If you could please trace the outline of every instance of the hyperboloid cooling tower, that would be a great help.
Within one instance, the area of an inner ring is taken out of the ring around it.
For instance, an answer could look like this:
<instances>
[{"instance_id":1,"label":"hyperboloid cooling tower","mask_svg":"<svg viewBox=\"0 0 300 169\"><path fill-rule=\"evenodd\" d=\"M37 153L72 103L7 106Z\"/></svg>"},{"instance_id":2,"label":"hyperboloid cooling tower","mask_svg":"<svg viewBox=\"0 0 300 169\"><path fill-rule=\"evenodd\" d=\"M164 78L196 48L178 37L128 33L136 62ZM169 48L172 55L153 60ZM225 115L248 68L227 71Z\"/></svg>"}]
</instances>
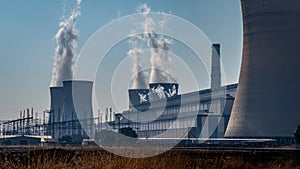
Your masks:
<instances>
[{"instance_id":1,"label":"hyperboloid cooling tower","mask_svg":"<svg viewBox=\"0 0 300 169\"><path fill-rule=\"evenodd\" d=\"M50 97L51 101L50 106L50 112L49 124L55 124L61 121L61 117L63 109L64 88L62 87L50 87ZM59 133L54 131L58 129L58 125L50 125L52 126L48 126L47 130L48 134L51 134L55 139L59 137Z\"/></svg>"},{"instance_id":2,"label":"hyperboloid cooling tower","mask_svg":"<svg viewBox=\"0 0 300 169\"><path fill-rule=\"evenodd\" d=\"M161 88L161 90L165 97L169 98L172 97L176 97L178 94L178 89L179 85L176 83L170 83L161 82L157 83L150 83L149 86L151 92L159 91Z\"/></svg>"},{"instance_id":3,"label":"hyperboloid cooling tower","mask_svg":"<svg viewBox=\"0 0 300 169\"><path fill-rule=\"evenodd\" d=\"M93 82L89 81L70 80L68 81L63 81L63 87L50 87L51 103L51 110L49 122L50 125L48 129L50 134L56 139L57 139L65 135L84 137L87 137L86 134L91 135L93 131L93 122L92 99L92 92ZM82 123L78 124L78 119ZM82 132L81 128L86 129ZM81 127L77 126L80 125Z\"/></svg>"},{"instance_id":4,"label":"hyperboloid cooling tower","mask_svg":"<svg viewBox=\"0 0 300 169\"><path fill-rule=\"evenodd\" d=\"M72 120L74 119L74 115L71 114L76 113L77 118L80 119L89 119L93 117L92 106L92 90L93 82L89 81L69 80L71 81L63 81L64 91L64 113L63 120L66 121Z\"/></svg>"},{"instance_id":5,"label":"hyperboloid cooling tower","mask_svg":"<svg viewBox=\"0 0 300 169\"><path fill-rule=\"evenodd\" d=\"M235 101L226 133L224 137L292 137L296 127L300 122L300 113L299 109L300 97L300 6L300 0L241 0L243 15L244 38L242 62L237 92Z\"/></svg>"},{"instance_id":6,"label":"hyperboloid cooling tower","mask_svg":"<svg viewBox=\"0 0 300 169\"><path fill-rule=\"evenodd\" d=\"M147 111L150 107L149 93L149 89L130 89L128 90L129 98L129 109L132 110L137 109L135 110L142 111Z\"/></svg>"},{"instance_id":7,"label":"hyperboloid cooling tower","mask_svg":"<svg viewBox=\"0 0 300 169\"><path fill-rule=\"evenodd\" d=\"M60 120L60 115L58 114L61 114L63 109L63 96L64 92L63 87L50 87L50 95L51 103L50 108L51 112L50 117L50 121L55 122L59 122Z\"/></svg>"}]
</instances>

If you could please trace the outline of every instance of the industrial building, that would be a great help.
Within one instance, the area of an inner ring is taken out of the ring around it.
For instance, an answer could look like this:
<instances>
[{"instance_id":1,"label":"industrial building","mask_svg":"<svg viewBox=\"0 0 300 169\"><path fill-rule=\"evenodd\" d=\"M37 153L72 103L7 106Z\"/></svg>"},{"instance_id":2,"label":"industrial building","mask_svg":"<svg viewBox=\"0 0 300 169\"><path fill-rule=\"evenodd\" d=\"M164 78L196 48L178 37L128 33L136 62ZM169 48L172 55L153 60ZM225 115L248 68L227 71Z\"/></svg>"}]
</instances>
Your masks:
<instances>
[{"instance_id":1,"label":"industrial building","mask_svg":"<svg viewBox=\"0 0 300 169\"><path fill-rule=\"evenodd\" d=\"M54 142L54 140L52 140L51 136L45 136L27 135L3 135L1 136L0 137L0 145L10 146L14 146L18 145L27 146L27 145L34 146L46 145L51 142Z\"/></svg>"},{"instance_id":2,"label":"industrial building","mask_svg":"<svg viewBox=\"0 0 300 169\"><path fill-rule=\"evenodd\" d=\"M223 138L229 119L234 99L237 84L221 86L220 55L220 44L213 44L212 48L211 89L207 89L179 95L178 90L179 85L175 83L149 83L149 89L129 89L129 110L124 112L115 114L115 121L109 123L116 129L127 127L133 128L136 132L139 138L148 138L152 137L159 138Z\"/></svg>"},{"instance_id":3,"label":"industrial building","mask_svg":"<svg viewBox=\"0 0 300 169\"><path fill-rule=\"evenodd\" d=\"M236 97L227 130L225 136L231 138L272 138L289 140L293 140L294 131L300 122L299 102L300 98L300 50L299 46L300 42L300 0L241 0L243 19L244 35L242 62Z\"/></svg>"},{"instance_id":4,"label":"industrial building","mask_svg":"<svg viewBox=\"0 0 300 169\"><path fill-rule=\"evenodd\" d=\"M115 121L112 122L115 129L119 129L125 127L130 127L134 129L140 138L146 138L150 137L163 138L220 138L224 137L225 130L226 130L230 115L232 106L234 101L234 97L237 86L236 84L220 87L217 92L221 93L218 97L211 99L211 89L203 90L185 94L177 95L172 98L167 99L166 105L159 102L151 102L152 108L146 112L136 110L145 110L145 105L137 106L137 109L130 109L130 110L115 114ZM215 112L210 111L210 108L214 106L214 104L220 108ZM149 119L153 119L155 116L155 120L149 122ZM226 95L221 94L226 90Z\"/></svg>"}]
</instances>

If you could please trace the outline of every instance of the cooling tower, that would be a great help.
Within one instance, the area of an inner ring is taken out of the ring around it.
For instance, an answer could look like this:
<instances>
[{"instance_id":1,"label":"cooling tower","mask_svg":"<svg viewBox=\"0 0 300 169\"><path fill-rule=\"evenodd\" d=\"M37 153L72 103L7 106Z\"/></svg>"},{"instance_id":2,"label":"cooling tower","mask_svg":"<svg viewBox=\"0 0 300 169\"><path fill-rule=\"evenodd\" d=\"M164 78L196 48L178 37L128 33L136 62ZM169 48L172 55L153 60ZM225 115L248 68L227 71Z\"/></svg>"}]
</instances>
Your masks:
<instances>
[{"instance_id":1,"label":"cooling tower","mask_svg":"<svg viewBox=\"0 0 300 169\"><path fill-rule=\"evenodd\" d=\"M155 93L160 94L160 91L162 95L163 93L165 98L166 97L169 98L178 96L178 84L176 83L151 83L149 84L150 90L151 93Z\"/></svg>"},{"instance_id":2,"label":"cooling tower","mask_svg":"<svg viewBox=\"0 0 300 169\"><path fill-rule=\"evenodd\" d=\"M293 137L293 132L300 120L299 102L300 98L300 0L241 0L242 7L244 32L243 39L243 55L238 87L236 97L225 137Z\"/></svg>"},{"instance_id":3,"label":"cooling tower","mask_svg":"<svg viewBox=\"0 0 300 169\"><path fill-rule=\"evenodd\" d=\"M85 81L73 80L71 81L63 81L64 91L64 98L63 121L80 120L81 123L80 123L82 127L89 136L92 132L94 130L90 127L94 125L93 122L92 99L92 92L93 82L89 81ZM65 130L65 134L70 135L72 134L72 131ZM75 133L78 134L83 134L81 133Z\"/></svg>"},{"instance_id":4,"label":"cooling tower","mask_svg":"<svg viewBox=\"0 0 300 169\"><path fill-rule=\"evenodd\" d=\"M71 113L76 113L78 117L78 119L84 119L91 118L93 117L92 106L92 90L93 82L89 81L84 81L74 80L70 81L63 81L64 91L64 113L63 120L65 121L72 120L72 115L74 120L74 115Z\"/></svg>"},{"instance_id":5,"label":"cooling tower","mask_svg":"<svg viewBox=\"0 0 300 169\"><path fill-rule=\"evenodd\" d=\"M130 110L135 109L139 111L145 111L149 110L150 106L149 95L149 89L130 89L128 90L129 98L129 108Z\"/></svg>"},{"instance_id":6,"label":"cooling tower","mask_svg":"<svg viewBox=\"0 0 300 169\"><path fill-rule=\"evenodd\" d=\"M50 87L50 97L51 101L50 106L50 117L48 123L51 124L47 129L48 133L48 134L52 135L56 140L59 137L57 132L53 132L58 129L58 125L56 125L56 123L61 121L61 116L63 109L64 87Z\"/></svg>"},{"instance_id":7,"label":"cooling tower","mask_svg":"<svg viewBox=\"0 0 300 169\"><path fill-rule=\"evenodd\" d=\"M59 122L60 120L60 113L62 112L63 108L63 98L64 94L63 87L50 87L50 95L51 99L50 112L50 117L49 122Z\"/></svg>"}]
</instances>

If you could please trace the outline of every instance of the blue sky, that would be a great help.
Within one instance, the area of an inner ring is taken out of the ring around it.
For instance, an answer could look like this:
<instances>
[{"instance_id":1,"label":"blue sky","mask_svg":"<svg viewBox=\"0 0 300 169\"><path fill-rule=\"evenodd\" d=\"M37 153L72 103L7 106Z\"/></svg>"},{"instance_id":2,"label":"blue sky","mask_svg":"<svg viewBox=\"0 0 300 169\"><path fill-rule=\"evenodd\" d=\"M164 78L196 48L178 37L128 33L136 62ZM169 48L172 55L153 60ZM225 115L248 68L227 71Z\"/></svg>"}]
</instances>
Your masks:
<instances>
[{"instance_id":1,"label":"blue sky","mask_svg":"<svg viewBox=\"0 0 300 169\"><path fill-rule=\"evenodd\" d=\"M44 110L49 108L49 86L51 79L51 73L53 65L53 58L55 46L54 36L58 28L59 21L63 14L64 7L67 12L76 4L75 0L53 0L49 1L31 0L3 0L0 6L0 75L1 79L0 98L0 119L9 119L17 117L20 110L30 107L34 107L39 114ZM137 7L141 4L146 3L151 7L153 12L170 12L174 15L184 18L195 25L205 33L212 42L221 42L223 63L226 74L226 84L237 83L240 65L242 45L242 18L239 0L163 0L140 1L136 0L103 0L99 1L83 0L81 10L81 15L78 19L77 27L80 32L78 43L78 52L93 33L106 24L119 17L134 13Z\"/></svg>"}]
</instances>

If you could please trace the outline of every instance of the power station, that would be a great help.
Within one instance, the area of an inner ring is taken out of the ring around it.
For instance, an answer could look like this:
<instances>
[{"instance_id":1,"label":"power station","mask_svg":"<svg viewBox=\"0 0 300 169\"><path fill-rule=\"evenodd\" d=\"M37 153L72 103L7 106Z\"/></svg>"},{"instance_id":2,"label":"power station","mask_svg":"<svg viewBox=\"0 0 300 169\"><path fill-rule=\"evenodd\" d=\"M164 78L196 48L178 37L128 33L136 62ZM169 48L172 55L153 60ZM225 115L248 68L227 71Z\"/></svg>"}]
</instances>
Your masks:
<instances>
[{"instance_id":1,"label":"power station","mask_svg":"<svg viewBox=\"0 0 300 169\"><path fill-rule=\"evenodd\" d=\"M109 129L116 131L129 126L141 139L155 138L160 139L176 138L193 139L211 139L218 142L228 140L233 144L237 141L256 141L261 142L266 141L274 141L283 145L289 145L295 143L294 132L300 121L300 115L298 104L300 97L300 47L300 0L241 0L243 19L243 49L241 70L238 84L222 85L221 81L220 44L212 44L211 73L211 88L188 93L178 94L179 84L172 82L160 82L150 83L148 87L128 90L129 101L128 110L112 114L112 109L110 109L110 116L107 108L104 123L99 111L98 117L93 117L92 101L93 81L67 80L62 82L63 86L50 87L50 110L44 113L43 122L33 119L33 108L30 115L29 109L20 112L20 118L15 120L1 122L1 135L14 135L22 139L28 139L27 135L49 135L56 140L60 140L67 135L77 142L87 139L92 138L102 130ZM48 122L45 122L45 113L49 114Z\"/></svg>"}]
</instances>

